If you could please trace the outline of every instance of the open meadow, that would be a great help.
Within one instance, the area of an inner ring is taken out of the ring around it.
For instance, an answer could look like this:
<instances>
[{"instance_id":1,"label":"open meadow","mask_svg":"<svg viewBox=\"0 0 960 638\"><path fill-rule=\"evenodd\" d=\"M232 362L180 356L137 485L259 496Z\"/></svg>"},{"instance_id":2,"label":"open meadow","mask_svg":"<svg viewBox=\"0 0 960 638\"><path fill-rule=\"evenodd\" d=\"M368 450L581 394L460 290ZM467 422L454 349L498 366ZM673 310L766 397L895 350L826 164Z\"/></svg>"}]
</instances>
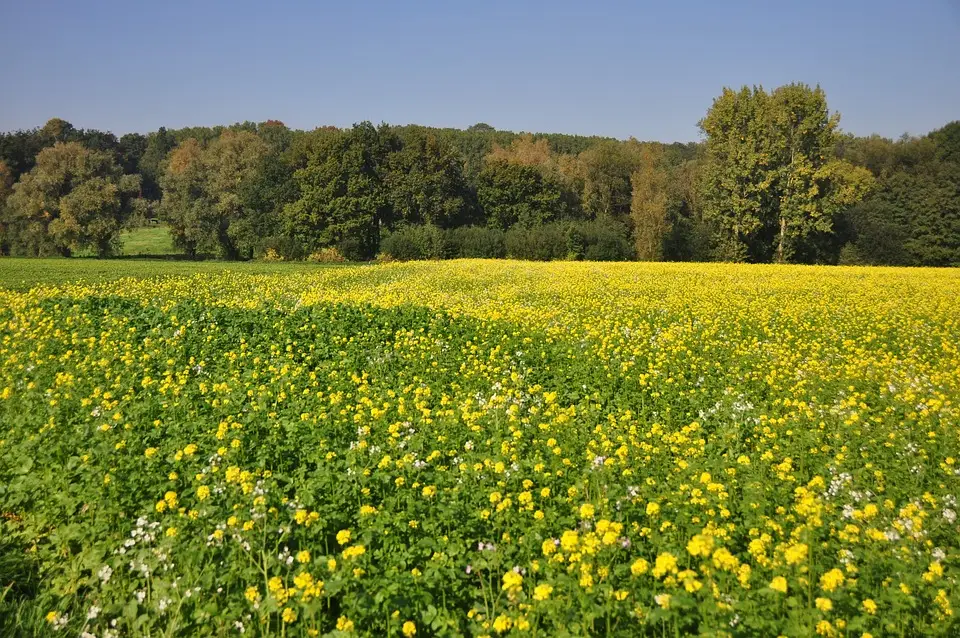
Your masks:
<instances>
[{"instance_id":1,"label":"open meadow","mask_svg":"<svg viewBox=\"0 0 960 638\"><path fill-rule=\"evenodd\" d=\"M96 636L492 636L957 636L960 560L960 270L932 269L455 260L325 268L305 265L2 259L0 268L0 635Z\"/></svg>"}]
</instances>

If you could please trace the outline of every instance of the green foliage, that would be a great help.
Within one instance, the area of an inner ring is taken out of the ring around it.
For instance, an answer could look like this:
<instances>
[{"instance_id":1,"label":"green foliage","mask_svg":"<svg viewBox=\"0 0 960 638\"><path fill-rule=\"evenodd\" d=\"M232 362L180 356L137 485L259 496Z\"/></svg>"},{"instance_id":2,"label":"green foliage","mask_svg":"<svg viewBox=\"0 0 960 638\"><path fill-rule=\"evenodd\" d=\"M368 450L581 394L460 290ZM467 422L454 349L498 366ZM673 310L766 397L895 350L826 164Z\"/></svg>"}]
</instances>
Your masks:
<instances>
[{"instance_id":1,"label":"green foliage","mask_svg":"<svg viewBox=\"0 0 960 638\"><path fill-rule=\"evenodd\" d=\"M118 183L121 222L136 226L159 214L169 225L176 250L189 257L212 256L228 259L262 258L268 251L289 261L330 247L353 260L367 260L378 254L438 254L436 249L422 250L423 237L436 235L430 228L407 250L415 225L443 229L443 255L502 256L506 249L506 231L564 223L565 259L590 259L581 221L615 222L629 229L630 252L619 243L620 229L603 234L606 250L592 249L596 259L611 259L632 253L644 260L836 263L848 243L866 264L950 265L960 262L956 201L960 122L953 122L923 137L894 140L841 134L822 89L792 83L769 92L761 88L724 89L700 124L707 143L671 144L582 136L502 131L482 122L465 130L363 123L346 130L326 125L309 132L293 130L276 120L123 135L76 127L56 117L39 128L0 134L0 254L73 254L73 241L82 255L113 250L110 240L84 239L69 218L83 219L92 238L115 235L114 225L107 221L111 186L92 182L66 201L67 219L51 225L53 215L29 222L4 210L5 186L33 169L38 153L58 143L76 143L113 161L124 174L139 174L138 186L130 178ZM556 232L551 228L530 241L513 231L510 243L521 254L553 259L559 248L547 248ZM396 236L384 249L383 241L392 230Z\"/></svg>"},{"instance_id":2,"label":"green foliage","mask_svg":"<svg viewBox=\"0 0 960 638\"><path fill-rule=\"evenodd\" d=\"M473 209L470 192L462 172L462 160L452 146L422 129L406 129L400 138L401 148L387 156L384 179L393 213L393 221L409 224L425 224L444 228L463 225L473 220Z\"/></svg>"},{"instance_id":3,"label":"green foliage","mask_svg":"<svg viewBox=\"0 0 960 638\"><path fill-rule=\"evenodd\" d=\"M404 225L384 236L379 247L382 253L396 260L409 260L440 259L449 256L448 252L445 232L436 226L430 225Z\"/></svg>"},{"instance_id":4,"label":"green foliage","mask_svg":"<svg viewBox=\"0 0 960 638\"><path fill-rule=\"evenodd\" d=\"M111 156L104 152L91 151L76 142L58 142L38 153L35 167L18 181L5 206L6 239L14 252L38 256L56 254L67 256L78 250L91 249L102 257L113 251L116 237L130 208L129 201L139 190L139 176L123 176ZM64 134L65 127L55 123L51 130Z\"/></svg>"},{"instance_id":5,"label":"green foliage","mask_svg":"<svg viewBox=\"0 0 960 638\"><path fill-rule=\"evenodd\" d=\"M228 259L236 259L242 254L249 257L270 228L263 228L264 211L248 207L249 198L243 196L250 193L243 183L257 179L268 151L267 145L252 132L227 130L205 147L195 139L188 139L170 155L161 180L164 192L161 208L162 215L170 225L176 243L191 255L201 252L211 252ZM262 198L270 198L270 192L264 192Z\"/></svg>"},{"instance_id":6,"label":"green foliage","mask_svg":"<svg viewBox=\"0 0 960 638\"><path fill-rule=\"evenodd\" d=\"M705 217L715 223L720 231L716 244L717 255L721 260L789 261L812 235L832 232L835 217L843 210L861 200L874 184L869 172L832 157L837 144L838 116L829 114L824 91L801 84L790 84L768 93L761 88L744 88L737 92L727 89L717 98L700 126L707 138L706 159L702 173L702 190Z\"/></svg>"},{"instance_id":7,"label":"green foliage","mask_svg":"<svg viewBox=\"0 0 960 638\"><path fill-rule=\"evenodd\" d=\"M467 226L446 230L445 235L446 247L449 256L459 258L485 258L500 259L506 257L505 233L501 229L478 226Z\"/></svg>"},{"instance_id":8,"label":"green foliage","mask_svg":"<svg viewBox=\"0 0 960 638\"><path fill-rule=\"evenodd\" d=\"M481 207L485 213L488 225L505 231L516 225L526 228L532 228L565 217L568 213L561 187L547 179L536 169L530 166L502 161L489 161L480 173L477 195Z\"/></svg>"},{"instance_id":9,"label":"green foliage","mask_svg":"<svg viewBox=\"0 0 960 638\"><path fill-rule=\"evenodd\" d=\"M347 130L324 136L310 152L306 166L293 173L300 197L285 207L284 214L287 233L301 243L308 252L337 244L342 252L349 260L371 259L375 254L379 243L380 226L390 222L392 215L389 193L384 181L388 153L399 146L398 138L386 127L376 128L367 121Z\"/></svg>"}]
</instances>

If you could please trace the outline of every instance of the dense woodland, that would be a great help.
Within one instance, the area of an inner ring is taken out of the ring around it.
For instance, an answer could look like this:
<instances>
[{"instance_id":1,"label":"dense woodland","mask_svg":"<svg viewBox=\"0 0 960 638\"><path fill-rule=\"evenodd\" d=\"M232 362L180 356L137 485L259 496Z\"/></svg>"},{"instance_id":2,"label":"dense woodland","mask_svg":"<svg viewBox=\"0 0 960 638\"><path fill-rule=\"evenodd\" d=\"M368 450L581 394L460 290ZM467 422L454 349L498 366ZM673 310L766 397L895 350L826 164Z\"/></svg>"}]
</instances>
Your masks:
<instances>
[{"instance_id":1,"label":"dense woodland","mask_svg":"<svg viewBox=\"0 0 960 638\"><path fill-rule=\"evenodd\" d=\"M345 129L292 130L278 121L115 135L52 119L41 128L0 134L0 254L40 256L92 253L106 257L116 250L120 231L158 218L169 226L177 247L187 255L240 259L368 260L378 256L399 259L506 256L529 259L728 261L960 266L960 120L921 137L857 137L842 133L821 89L795 84L769 91L756 87L722 91L701 120L702 143L672 144L558 134L512 133L479 123L465 130L364 123Z\"/></svg>"}]
</instances>

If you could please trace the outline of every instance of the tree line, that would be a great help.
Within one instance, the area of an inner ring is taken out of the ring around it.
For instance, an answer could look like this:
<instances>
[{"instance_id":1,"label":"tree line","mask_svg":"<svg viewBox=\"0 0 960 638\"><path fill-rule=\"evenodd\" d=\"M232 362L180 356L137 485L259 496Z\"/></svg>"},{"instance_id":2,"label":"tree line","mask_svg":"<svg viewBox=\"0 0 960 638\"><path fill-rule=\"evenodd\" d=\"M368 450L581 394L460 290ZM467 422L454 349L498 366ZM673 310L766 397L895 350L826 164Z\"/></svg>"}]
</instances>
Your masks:
<instances>
[{"instance_id":1,"label":"tree line","mask_svg":"<svg viewBox=\"0 0 960 638\"><path fill-rule=\"evenodd\" d=\"M117 250L120 231L158 217L169 226L175 245L187 255L240 259L368 260L380 255L399 259L507 256L530 259L725 261L960 266L960 120L921 137L857 137L842 132L821 88L792 83L769 92L761 87L723 90L700 122L703 142L669 144L572 135L512 133L479 123L465 130L363 123L346 129L323 127L310 131L293 130L278 121L127 134L120 137L53 119L40 128L0 134L0 254L70 256L82 251L106 257Z\"/></svg>"}]
</instances>

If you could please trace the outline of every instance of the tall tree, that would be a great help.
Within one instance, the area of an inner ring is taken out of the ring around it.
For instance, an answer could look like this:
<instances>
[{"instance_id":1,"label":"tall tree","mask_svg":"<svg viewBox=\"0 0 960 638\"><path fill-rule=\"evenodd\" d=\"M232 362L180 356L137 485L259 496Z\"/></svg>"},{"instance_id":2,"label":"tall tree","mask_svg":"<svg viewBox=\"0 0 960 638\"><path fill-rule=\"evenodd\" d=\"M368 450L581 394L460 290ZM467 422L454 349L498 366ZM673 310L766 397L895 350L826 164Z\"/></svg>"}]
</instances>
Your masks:
<instances>
[{"instance_id":1,"label":"tall tree","mask_svg":"<svg viewBox=\"0 0 960 638\"><path fill-rule=\"evenodd\" d=\"M505 230L515 225L528 228L566 217L568 213L561 188L543 176L537 169L527 165L498 161L489 161L479 175L477 196L489 226Z\"/></svg>"},{"instance_id":2,"label":"tall tree","mask_svg":"<svg viewBox=\"0 0 960 638\"><path fill-rule=\"evenodd\" d=\"M380 228L394 217L384 179L388 154L399 147L397 136L384 125L378 129L368 122L363 122L350 129L319 136L305 166L294 174L300 197L285 207L284 216L288 233L309 251L336 245L351 259L366 259L374 256L379 245Z\"/></svg>"},{"instance_id":3,"label":"tall tree","mask_svg":"<svg viewBox=\"0 0 960 638\"><path fill-rule=\"evenodd\" d=\"M129 202L139 189L139 177L124 175L108 153L90 151L78 142L58 143L38 153L35 167L19 180L7 202L8 222L12 242L21 250L34 255L57 253L67 256L80 249L91 248L102 256L110 253L129 207Z\"/></svg>"},{"instance_id":4,"label":"tall tree","mask_svg":"<svg viewBox=\"0 0 960 638\"><path fill-rule=\"evenodd\" d=\"M441 227L450 227L465 224L471 220L473 209L469 189L463 174L461 158L454 148L423 129L410 129L402 135L402 148L387 157L384 178L390 201L396 220L411 224L429 224Z\"/></svg>"},{"instance_id":5,"label":"tall tree","mask_svg":"<svg viewBox=\"0 0 960 638\"><path fill-rule=\"evenodd\" d=\"M669 176L663 165L663 149L658 145L647 145L639 151L638 167L631 178L632 190L631 214L637 257L643 261L658 261L664 258L664 243L671 229L671 223L668 215L669 187Z\"/></svg>"},{"instance_id":6,"label":"tall tree","mask_svg":"<svg viewBox=\"0 0 960 638\"><path fill-rule=\"evenodd\" d=\"M264 157L268 152L268 147L256 134L246 131L226 130L205 148L196 140L188 139L171 154L162 178L163 192L161 211L169 223L176 243L190 253L207 250L228 259L235 259L240 256L241 244L247 246L255 241L255 229L244 223L247 213L243 206L242 187L245 181L254 179Z\"/></svg>"},{"instance_id":7,"label":"tall tree","mask_svg":"<svg viewBox=\"0 0 960 638\"><path fill-rule=\"evenodd\" d=\"M622 221L629 221L632 193L630 179L637 166L639 145L635 142L624 143L611 140L601 142L582 152L579 157L584 182L582 200L584 210L593 218L604 218Z\"/></svg>"},{"instance_id":8,"label":"tall tree","mask_svg":"<svg viewBox=\"0 0 960 638\"><path fill-rule=\"evenodd\" d=\"M143 195L149 199L156 200L161 198L160 180L162 175L164 162L169 154L177 145L175 138L168 130L161 126L156 132L148 135L146 147L138 163L139 171L143 178Z\"/></svg>"},{"instance_id":9,"label":"tall tree","mask_svg":"<svg viewBox=\"0 0 960 638\"><path fill-rule=\"evenodd\" d=\"M783 86L768 95L762 88L744 88L737 92L727 89L717 98L700 125L707 139L702 188L705 215L721 230L718 245L721 258L730 260L787 261L814 236L831 233L835 217L841 210L858 202L871 187L872 177L869 172L834 157L837 139L838 116L829 114L823 89L798 84Z\"/></svg>"}]
</instances>

